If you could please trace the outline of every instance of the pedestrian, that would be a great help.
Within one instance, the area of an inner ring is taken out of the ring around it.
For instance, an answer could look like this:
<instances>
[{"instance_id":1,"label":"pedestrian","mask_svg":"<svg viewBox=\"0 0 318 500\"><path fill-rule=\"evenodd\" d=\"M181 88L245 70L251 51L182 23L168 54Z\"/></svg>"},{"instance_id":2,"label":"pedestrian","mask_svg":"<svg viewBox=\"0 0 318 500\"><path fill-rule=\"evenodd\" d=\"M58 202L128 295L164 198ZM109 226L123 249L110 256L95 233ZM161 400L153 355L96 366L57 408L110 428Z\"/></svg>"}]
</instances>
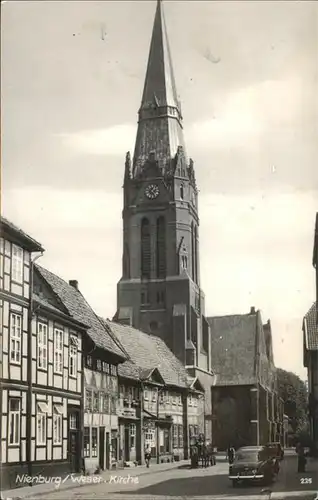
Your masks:
<instances>
[{"instance_id":1,"label":"pedestrian","mask_svg":"<svg viewBox=\"0 0 318 500\"><path fill-rule=\"evenodd\" d=\"M304 473L305 471L306 463L307 461L305 456L305 452L303 447L299 442L298 445L296 447L296 451L298 455L298 472L300 473Z\"/></svg>"},{"instance_id":2,"label":"pedestrian","mask_svg":"<svg viewBox=\"0 0 318 500\"><path fill-rule=\"evenodd\" d=\"M147 445L145 451L145 459L147 468L149 468L150 464L151 456L151 449L149 445Z\"/></svg>"},{"instance_id":3,"label":"pedestrian","mask_svg":"<svg viewBox=\"0 0 318 500\"><path fill-rule=\"evenodd\" d=\"M233 464L234 460L235 452L235 450L233 446L230 446L228 452L228 460L230 465Z\"/></svg>"}]
</instances>

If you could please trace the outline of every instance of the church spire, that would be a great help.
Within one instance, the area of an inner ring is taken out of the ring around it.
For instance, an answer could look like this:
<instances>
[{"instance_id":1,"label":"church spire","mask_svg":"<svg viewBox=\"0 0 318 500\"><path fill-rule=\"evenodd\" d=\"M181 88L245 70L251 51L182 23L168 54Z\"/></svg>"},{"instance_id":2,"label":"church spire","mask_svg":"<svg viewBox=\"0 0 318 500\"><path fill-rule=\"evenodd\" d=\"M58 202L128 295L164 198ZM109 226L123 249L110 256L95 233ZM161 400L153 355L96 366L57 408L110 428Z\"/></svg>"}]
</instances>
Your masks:
<instances>
[{"instance_id":1,"label":"church spire","mask_svg":"<svg viewBox=\"0 0 318 500\"><path fill-rule=\"evenodd\" d=\"M138 128L133 163L133 176L140 174L150 155L158 162L159 168L163 170L170 165L171 161L175 156L180 146L184 149L184 142L182 128L182 116L176 88L171 56L162 4L162 0L158 0L156 9L143 93L139 114Z\"/></svg>"},{"instance_id":2,"label":"church spire","mask_svg":"<svg viewBox=\"0 0 318 500\"><path fill-rule=\"evenodd\" d=\"M157 5L153 28L146 75L143 94L142 98L141 109L145 109L154 104L161 106L171 106L177 108L180 112L171 56L162 4L162 0L157 0Z\"/></svg>"}]
</instances>

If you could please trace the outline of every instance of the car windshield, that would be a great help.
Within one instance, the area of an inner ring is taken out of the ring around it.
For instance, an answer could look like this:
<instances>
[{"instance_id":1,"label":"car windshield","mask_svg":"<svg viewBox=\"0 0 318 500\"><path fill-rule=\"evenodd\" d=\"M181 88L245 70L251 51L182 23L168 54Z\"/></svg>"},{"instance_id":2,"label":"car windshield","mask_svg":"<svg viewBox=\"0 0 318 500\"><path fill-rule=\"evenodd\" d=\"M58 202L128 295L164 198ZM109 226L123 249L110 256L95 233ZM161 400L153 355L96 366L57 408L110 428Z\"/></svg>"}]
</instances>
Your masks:
<instances>
[{"instance_id":1,"label":"car windshield","mask_svg":"<svg viewBox=\"0 0 318 500\"><path fill-rule=\"evenodd\" d=\"M240 461L257 462L258 460L258 453L256 452L251 451L247 451L245 452L238 452L236 455L235 459L236 461Z\"/></svg>"}]
</instances>

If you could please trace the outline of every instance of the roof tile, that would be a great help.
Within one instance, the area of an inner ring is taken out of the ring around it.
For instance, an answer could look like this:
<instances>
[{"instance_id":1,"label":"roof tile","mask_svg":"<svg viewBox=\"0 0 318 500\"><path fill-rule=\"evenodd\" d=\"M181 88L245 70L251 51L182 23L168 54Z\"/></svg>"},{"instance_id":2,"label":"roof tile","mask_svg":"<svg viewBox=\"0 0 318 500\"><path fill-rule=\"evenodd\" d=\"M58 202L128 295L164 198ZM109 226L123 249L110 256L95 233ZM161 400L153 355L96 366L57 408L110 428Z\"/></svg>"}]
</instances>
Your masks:
<instances>
[{"instance_id":1,"label":"roof tile","mask_svg":"<svg viewBox=\"0 0 318 500\"><path fill-rule=\"evenodd\" d=\"M112 331L130 357L130 361L125 362L119 366L119 375L126 377L133 378L133 373L136 378L140 378L140 368L143 370L158 368L158 369L166 384L181 387L188 387L187 378L187 373L185 368L168 347L163 340L158 337L145 333L132 327L100 318Z\"/></svg>"},{"instance_id":2,"label":"roof tile","mask_svg":"<svg viewBox=\"0 0 318 500\"><path fill-rule=\"evenodd\" d=\"M318 350L318 326L316 322L317 314L317 303L315 302L311 307L307 313L304 318L306 322L308 343L307 348L309 350Z\"/></svg>"},{"instance_id":3,"label":"roof tile","mask_svg":"<svg viewBox=\"0 0 318 500\"><path fill-rule=\"evenodd\" d=\"M71 316L76 320L88 326L88 334L95 344L100 348L115 354L123 359L128 359L116 340L112 338L112 334L107 330L81 293L62 279L51 272L40 266L36 265L35 267L43 278L47 282L66 308Z\"/></svg>"}]
</instances>

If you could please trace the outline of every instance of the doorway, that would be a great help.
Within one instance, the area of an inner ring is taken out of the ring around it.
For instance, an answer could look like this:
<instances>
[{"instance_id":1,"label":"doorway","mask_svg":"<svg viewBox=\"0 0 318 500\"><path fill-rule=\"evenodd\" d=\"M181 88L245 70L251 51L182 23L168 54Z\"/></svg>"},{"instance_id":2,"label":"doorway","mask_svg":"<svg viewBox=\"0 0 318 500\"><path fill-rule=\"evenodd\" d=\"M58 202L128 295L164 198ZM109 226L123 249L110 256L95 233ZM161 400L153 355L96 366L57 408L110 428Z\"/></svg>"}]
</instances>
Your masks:
<instances>
[{"instance_id":1,"label":"doorway","mask_svg":"<svg viewBox=\"0 0 318 500\"><path fill-rule=\"evenodd\" d=\"M100 427L99 430L99 466L101 470L105 470L105 427Z\"/></svg>"},{"instance_id":2,"label":"doorway","mask_svg":"<svg viewBox=\"0 0 318 500\"><path fill-rule=\"evenodd\" d=\"M68 454L71 472L79 472L80 470L81 448L80 444L79 417L79 411L73 408L68 410Z\"/></svg>"},{"instance_id":3,"label":"doorway","mask_svg":"<svg viewBox=\"0 0 318 500\"><path fill-rule=\"evenodd\" d=\"M131 461L130 460L130 455L129 438L130 440L129 426L127 425L125 425L124 430L124 460L127 462Z\"/></svg>"},{"instance_id":4,"label":"doorway","mask_svg":"<svg viewBox=\"0 0 318 500\"><path fill-rule=\"evenodd\" d=\"M108 431L106 434L106 469L110 470L110 435Z\"/></svg>"}]
</instances>

